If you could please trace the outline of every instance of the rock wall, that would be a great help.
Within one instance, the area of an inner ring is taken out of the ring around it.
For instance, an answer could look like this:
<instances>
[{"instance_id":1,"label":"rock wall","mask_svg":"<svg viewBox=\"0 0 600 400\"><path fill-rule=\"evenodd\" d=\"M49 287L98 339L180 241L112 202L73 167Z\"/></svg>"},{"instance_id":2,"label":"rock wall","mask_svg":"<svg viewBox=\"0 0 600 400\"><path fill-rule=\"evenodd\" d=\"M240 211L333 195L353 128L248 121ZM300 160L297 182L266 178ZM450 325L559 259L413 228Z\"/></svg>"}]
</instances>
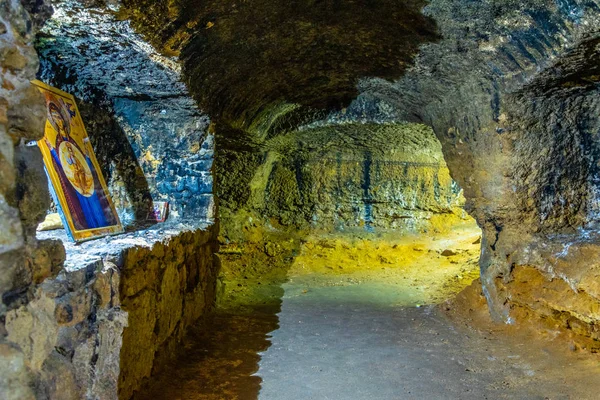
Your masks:
<instances>
[{"instance_id":1,"label":"rock wall","mask_svg":"<svg viewBox=\"0 0 600 400\"><path fill-rule=\"evenodd\" d=\"M417 125L357 125L333 127L322 132L318 129L309 129L301 132L299 140L304 144L294 156L292 165L297 179L298 191L304 205L305 215L313 227L343 229L363 227L368 230L379 229L393 229L398 232L423 232L435 228L432 219L441 214L453 214L466 217L461 207L464 203L461 190L451 178L441 151L441 146L429 128ZM267 211L274 205L281 208L283 194L277 192L276 188L286 188L275 181L281 173L281 164L276 165L267 188ZM325 144L319 143L318 137L332 135ZM270 214L277 215L275 206Z\"/></svg>"},{"instance_id":2,"label":"rock wall","mask_svg":"<svg viewBox=\"0 0 600 400\"><path fill-rule=\"evenodd\" d=\"M174 59L160 55L131 28L129 22L118 18L111 2L89 2L73 0L54 2L54 14L46 22L38 35L36 46L41 62L39 79L75 95L93 146L122 220L127 224L142 221L146 218L150 201L170 201L171 217L192 220L205 220L214 218L211 171L214 153L214 139L209 130L209 118L199 109L181 81L180 67Z\"/></svg>"},{"instance_id":3,"label":"rock wall","mask_svg":"<svg viewBox=\"0 0 600 400\"><path fill-rule=\"evenodd\" d=\"M468 218L462 209L464 202L461 190L451 178L438 142L432 130L425 126L413 124L353 124L306 129L275 137L251 148L219 148L219 155L225 155L217 161L217 175L221 212L245 209L262 219L274 221L281 225L327 231L350 229L394 229L400 232L422 232L435 228L436 216L443 215ZM223 227L226 232L229 219L223 218Z\"/></svg>"},{"instance_id":4,"label":"rock wall","mask_svg":"<svg viewBox=\"0 0 600 400\"><path fill-rule=\"evenodd\" d=\"M189 327L202 316L213 308L216 300L216 288L219 269L217 260L214 255L218 250L216 238L219 229L214 225L206 231L193 231L180 234L166 243L157 243L151 248L131 248L124 254L120 290L122 307L128 314L128 324L123 333L120 357L119 399L128 399L147 382L147 380L181 350L178 345Z\"/></svg>"},{"instance_id":5,"label":"rock wall","mask_svg":"<svg viewBox=\"0 0 600 400\"><path fill-rule=\"evenodd\" d=\"M35 398L33 385L35 376L31 368L42 368L39 358L31 365L31 347L18 346L22 338L15 338L7 328L7 318L28 305L35 297L35 284L56 273L59 265L64 257L64 253L59 244L51 242L37 242L35 238L35 228L49 205L49 196L45 186L38 184L45 178L38 149L25 146L28 141L42 138L45 111L42 98L28 82L34 78L39 63L32 45L36 28L18 1L0 1L0 203L0 326L0 377L1 397L8 399L31 399ZM40 304L42 317L49 317L45 312L47 304ZM25 318L23 322L33 328L33 318Z\"/></svg>"},{"instance_id":6,"label":"rock wall","mask_svg":"<svg viewBox=\"0 0 600 400\"><path fill-rule=\"evenodd\" d=\"M23 352L23 364L29 372L29 383L36 399L130 399L151 375L177 353L177 345L188 328L213 307L215 301L218 266L214 261L217 228L213 226L202 229L171 226L165 233L155 229L87 243L81 246L66 245L67 259L59 241L47 241L38 249L37 264L48 268L52 276L34 276L34 283L30 289L32 296L28 303L8 311L4 317L4 327L7 341ZM14 398L21 398L18 391L2 386ZM27 374L20 372L22 381Z\"/></svg>"},{"instance_id":7,"label":"rock wall","mask_svg":"<svg viewBox=\"0 0 600 400\"><path fill-rule=\"evenodd\" d=\"M207 14L210 3L187 0L171 7L168 1L152 2L132 0L125 3L136 27L164 49L180 53L195 97L206 104L217 99L204 90L205 84L223 89L213 111L229 140L246 142L235 150L308 126L312 128L343 124L416 122L431 126L439 140L451 175L465 192L466 208L483 229L481 266L483 287L492 313L498 321L512 322L517 307L536 309L538 299L560 313L568 309L566 297L557 293L552 303L537 296L536 284L522 285L517 292L510 288L514 273L520 265L534 268L549 285L558 278L585 302L590 293L577 284L585 270L573 243L588 243L598 226L598 100L600 3L596 0L547 1L543 0L504 0L492 1L430 0L426 5L418 2L381 2L380 8L392 16L396 6L423 12L413 25L396 18L397 26L387 26L387 16L380 16L384 24L368 23L374 14L363 12L364 17L348 16L354 4L337 4L335 12L328 8L332 3L299 2L295 16L288 24L271 25L287 15L288 2L271 1L258 20L252 10L226 1ZM253 192L264 192L273 167L282 182L291 182L298 169L293 162L283 162L276 154L247 151L238 157L227 157L233 166L248 164L257 174L240 173L240 182L246 182L252 190L241 197L245 203L262 205ZM391 60L379 54L416 25L426 28L410 44L421 43L419 48L398 45ZM323 22L335 15L335 24L325 24L328 28L340 25L345 29L313 33L315 12ZM287 195L278 196L276 203L295 204L304 201L291 184ZM239 57L238 49L258 36L260 44L249 57ZM553 248L557 236L568 246L555 253L545 251L533 256L543 245ZM216 65L223 60L231 60L232 70L202 69L206 65ZM283 58L277 69L260 57L274 53ZM594 317L580 319L583 314L573 311L571 315L591 327L599 321ZM311 52L299 60L306 37L313 38ZM357 53L372 67L368 74L355 62ZM343 88L352 79L359 89L356 98ZM566 270L558 267L565 256L579 267ZM185 17L180 11L189 7L199 12ZM305 100L317 90L320 95L314 103ZM376 44L363 40L371 34L378 39ZM312 76L314 66L328 73ZM349 65L360 74L343 74ZM252 98L243 95L248 87L253 88ZM239 20L252 21L251 25L230 23ZM353 32L356 40L349 39L344 33ZM206 63L195 62L208 56ZM238 72L244 78L232 79Z\"/></svg>"},{"instance_id":8,"label":"rock wall","mask_svg":"<svg viewBox=\"0 0 600 400\"><path fill-rule=\"evenodd\" d=\"M338 135L342 140L321 140L320 132L345 124L419 123L433 127L450 173L464 191L466 207L483 229L481 267L483 288L494 318L511 323L524 311L597 339L598 305L596 278L598 205L599 49L600 2L594 0L542 1L490 1L431 0L421 15L422 2L388 2L371 14L350 4L332 9L329 3L301 2L291 19L289 2L258 2L256 8L231 3L127 1L123 13L162 50L180 55L185 67L184 79L193 87L193 96L212 113L224 145L220 161L225 241L250 235L265 257L285 259L296 250L264 242L264 232L289 224L295 229L313 224L374 225L373 214L395 219L386 209L391 204L413 213L431 206L446 211L456 189L443 173L417 173L417 186L431 181L434 193L423 189L416 198L429 199L421 204L400 201L396 187L382 182L412 180L413 170L403 171L386 162L417 162L372 151L389 143L356 139L350 129ZM180 83L176 64L154 52L105 4L92 9L75 1L63 1L37 45L44 58L42 78L79 96L93 131L110 125L109 133L94 135L98 152L102 153L101 137L118 145L109 148L126 161L106 168L117 200L130 210L123 216L133 220L149 199L173 199L175 214L204 218L210 202L208 171L211 145L207 119L194 106ZM1 36L2 74L0 188L3 219L2 256L2 350L17 368L1 375L22 399L34 395L28 382L39 382L44 391L54 390L48 372L60 369L54 350L24 351L16 342L18 329L35 331L37 320L62 321L71 318L68 310L53 318L52 298L39 292L45 278L57 274L63 257L60 243L37 242L32 233L48 204L38 153L23 142L39 138L42 107L28 83L38 65L31 47L33 25L18 3L3 1ZM125 364L122 392L131 394L149 371ZM182 320L156 325L154 335L177 334ZM171 266L163 279L166 291L174 290L171 282L187 274ZM150 290L140 290L141 308L164 301ZM154 347L139 357L159 360L161 351ZM150 324L140 316L146 337ZM319 21L328 21L327 29L318 30ZM132 288L143 284L132 278Z\"/></svg>"},{"instance_id":9,"label":"rock wall","mask_svg":"<svg viewBox=\"0 0 600 400\"><path fill-rule=\"evenodd\" d=\"M374 79L361 81L362 93L344 113L333 113L323 123L339 122L364 117L377 121L400 119L422 121L434 128L452 175L464 190L468 209L483 229L481 266L483 287L493 316L499 321L517 322L518 308L526 307L531 310L553 309L560 316L565 312L593 328L596 318L580 318L581 313L572 308L577 297L586 305L589 293L577 285L588 270L575 255L578 251L574 243L587 243L593 234L597 216L597 193L598 69L598 27L600 5L596 2L521 2L503 1L492 4L481 2L458 6L454 1L431 1L425 12L437 21L443 36L441 42L423 47L414 68L401 79L393 83ZM545 281L541 286L551 287L559 280L574 291L574 298L558 290L549 301L550 290L542 295L538 280L515 286L512 281L521 266L535 269ZM566 256L573 264L573 268L564 269L562 261ZM556 240L562 241L565 247L555 247ZM558 325L564 325L562 317L557 319ZM553 313L541 312L544 318Z\"/></svg>"},{"instance_id":10,"label":"rock wall","mask_svg":"<svg viewBox=\"0 0 600 400\"><path fill-rule=\"evenodd\" d=\"M207 122L195 108L189 107L177 115L187 138L160 146L161 142L148 143L129 153L120 147L124 142L110 143L122 122L96 101L103 92L85 92L94 98L79 103L89 118L92 138L100 150L108 143L114 146L99 152L100 156L130 155L129 162L142 152L159 147L157 154L172 156L152 166L170 178L158 181L170 185L183 183L181 189L169 189L159 199L173 200L175 216L182 217L146 230L92 241L79 245L67 242L64 231L36 234L36 228L51 205L40 150L29 142L42 138L46 112L43 98L30 82L35 77L39 64L34 46L35 32L48 16L48 9L40 2L28 2L31 11L37 12L33 20L19 1L0 1L0 201L0 399L104 399L129 398L161 363L173 353L186 328L214 306L218 264L212 260L216 249L216 225L202 225L199 221L212 217L209 170L212 163L212 138L206 131ZM125 109L139 115L126 121L143 125L158 119L163 110L157 110L163 100L140 98L131 102L122 98ZM155 132L170 127L164 120L148 130L148 140L165 137ZM133 207L131 197L119 196L117 180L112 179L111 189L115 198L125 199L121 204ZM179 110L190 104L183 95L172 99L174 107ZM183 201L193 187L198 200ZM159 192L158 184L148 190L151 196ZM189 224L180 223L184 216L195 221ZM178 157L177 145L187 156ZM194 208L186 214L184 204ZM147 133L138 126L137 134ZM50 45L45 51L54 51Z\"/></svg>"},{"instance_id":11,"label":"rock wall","mask_svg":"<svg viewBox=\"0 0 600 400\"><path fill-rule=\"evenodd\" d=\"M119 372L119 354L123 329L127 324L127 313L120 309L119 292L119 271L113 264L91 263L76 271L62 271L55 277L35 286L34 295L29 303L7 313L4 321L8 339L24 351L24 362L31 374L31 387L34 391L36 399L51 399L116 398L116 383ZM8 387L7 394L19 398L17 393ZM57 269L62 269L62 265L58 263Z\"/></svg>"},{"instance_id":12,"label":"rock wall","mask_svg":"<svg viewBox=\"0 0 600 400\"><path fill-rule=\"evenodd\" d=\"M383 246L382 234L401 236L417 233L434 234L461 226L473 226L474 222L463 210L464 199L461 190L451 178L441 150L441 145L430 128L416 124L360 124L356 123L303 129L272 137L261 142L234 141L217 133L218 147L216 163L216 189L220 200L221 242L221 307L277 306L282 294L280 286L288 277L289 269L308 241L320 241L314 237L325 237L333 232L344 246L341 253L361 240L371 243L374 249ZM368 248L369 255L377 260L381 253Z\"/></svg>"}]
</instances>

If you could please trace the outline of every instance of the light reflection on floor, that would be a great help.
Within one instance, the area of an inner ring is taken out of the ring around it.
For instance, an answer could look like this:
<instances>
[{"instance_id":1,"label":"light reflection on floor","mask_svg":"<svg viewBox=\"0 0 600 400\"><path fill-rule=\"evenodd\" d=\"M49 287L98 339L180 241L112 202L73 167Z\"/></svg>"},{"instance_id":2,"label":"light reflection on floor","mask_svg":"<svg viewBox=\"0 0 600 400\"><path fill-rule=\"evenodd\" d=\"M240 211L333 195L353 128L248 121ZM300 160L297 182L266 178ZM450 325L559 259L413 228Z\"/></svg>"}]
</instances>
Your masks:
<instances>
[{"instance_id":1,"label":"light reflection on floor","mask_svg":"<svg viewBox=\"0 0 600 400\"><path fill-rule=\"evenodd\" d=\"M449 262L449 258L440 256L444 246L464 246L470 251L456 258L466 262L476 260L478 246L472 244L479 235L477 228L452 234L451 243L441 240L423 247L423 243L404 242L404 248L391 251L393 244L379 250L390 258L390 252L399 254L420 245L416 253L418 260L411 265L371 264L361 265L360 260L354 265L343 255L332 254L326 240L318 239L316 245L300 255L290 269L288 282L281 286L282 297L279 304L261 308L249 308L236 312L218 312L186 337L184 354L175 363L156 376L146 391L137 395L135 399L180 399L184 400L212 399L303 398L305 397L275 397L264 389L259 396L261 385L269 388L268 382L263 382L264 369L259 370L260 359L271 355L271 335L278 340L291 328L288 321L296 318L294 313L290 314L288 306L307 307L307 312L328 305L334 309L322 309L319 314L305 317L316 322L331 312L333 324L337 310L352 319L361 316L360 310L376 309L386 313L397 307L423 305L438 299L431 293L448 293L457 290L455 286L465 287L476 275L476 266ZM333 271L323 265L331 263L333 257L344 264L344 269ZM318 333L318 327L312 327L314 332L307 332L308 337ZM310 343L305 343L307 352L312 348ZM287 321L280 330L280 321ZM427 252L427 246L437 249ZM462 273L469 276L456 278ZM331 347L331 351L344 350ZM444 287L451 282L453 287ZM362 240L359 246L366 246ZM373 251L362 248L363 252Z\"/></svg>"},{"instance_id":2,"label":"light reflection on floor","mask_svg":"<svg viewBox=\"0 0 600 400\"><path fill-rule=\"evenodd\" d=\"M331 266L331 257L320 253L316 247L300 255L290 270L290 278L280 288L282 295L280 304L236 313L218 312L186 338L184 355L154 379L148 391L138 395L137 399L201 400L208 399L270 400L455 399L592 399L600 389L598 365L585 354L563 354L551 343L540 342L536 348L526 336L509 338L457 327L434 305L473 279L473 265L466 265L477 248L472 236L462 234L443 238L438 237L418 246L423 255L412 259L412 265L379 265L369 271L320 267L319 260ZM441 255L443 248L458 249L463 256L446 257Z\"/></svg>"}]
</instances>

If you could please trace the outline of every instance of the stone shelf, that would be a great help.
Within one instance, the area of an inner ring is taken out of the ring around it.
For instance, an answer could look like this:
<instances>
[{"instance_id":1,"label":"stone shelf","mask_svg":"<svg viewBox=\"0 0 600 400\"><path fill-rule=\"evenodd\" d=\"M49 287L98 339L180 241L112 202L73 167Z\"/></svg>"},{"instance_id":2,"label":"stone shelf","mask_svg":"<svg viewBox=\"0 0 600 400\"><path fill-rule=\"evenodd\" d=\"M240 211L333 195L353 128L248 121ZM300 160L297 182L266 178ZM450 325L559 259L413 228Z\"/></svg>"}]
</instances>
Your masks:
<instances>
[{"instance_id":1,"label":"stone shelf","mask_svg":"<svg viewBox=\"0 0 600 400\"><path fill-rule=\"evenodd\" d=\"M64 229L38 232L37 239L42 240L52 239L62 241L66 252L65 270L70 272L84 268L94 263L106 260L111 262L118 266L123 264L121 259L125 250L132 248L145 248L150 249L157 243L167 244L170 239L183 233L198 230L206 230L213 224L207 221L193 223L169 222L157 224L138 230L117 235L100 238L79 243L72 242L68 237Z\"/></svg>"}]
</instances>

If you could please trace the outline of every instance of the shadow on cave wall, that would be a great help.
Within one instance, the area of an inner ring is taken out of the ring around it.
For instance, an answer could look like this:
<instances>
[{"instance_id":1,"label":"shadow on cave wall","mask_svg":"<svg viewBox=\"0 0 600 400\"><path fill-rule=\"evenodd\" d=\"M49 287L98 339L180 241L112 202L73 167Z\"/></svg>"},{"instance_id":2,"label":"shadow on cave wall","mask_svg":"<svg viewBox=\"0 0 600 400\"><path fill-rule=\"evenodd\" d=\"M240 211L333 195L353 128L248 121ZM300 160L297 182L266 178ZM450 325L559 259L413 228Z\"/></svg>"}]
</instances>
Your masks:
<instances>
[{"instance_id":1,"label":"shadow on cave wall","mask_svg":"<svg viewBox=\"0 0 600 400\"><path fill-rule=\"evenodd\" d=\"M600 101L598 97L598 85L600 81L600 37L592 37L583 41L560 59L554 67L544 71L521 90L510 95L510 100L507 110L513 119L511 132L516 138L513 151L512 175L516 188L516 197L520 214L528 215L537 232L544 233L560 231L574 232L582 228L595 229L600 223L600 121L597 117L600 113Z\"/></svg>"},{"instance_id":2,"label":"shadow on cave wall","mask_svg":"<svg viewBox=\"0 0 600 400\"><path fill-rule=\"evenodd\" d=\"M214 120L223 120L235 126L248 125L273 104L294 103L310 109L327 109L344 107L358 95L357 81L365 77L376 77L393 80L401 77L412 64L420 46L440 40L435 21L421 12L427 3L423 0L370 0L366 1L316 0L300 0L284 1L262 0L249 2L184 0L176 4L146 0L125 0L122 18L131 18L135 28L164 53L180 56L189 90Z\"/></svg>"},{"instance_id":3,"label":"shadow on cave wall","mask_svg":"<svg viewBox=\"0 0 600 400\"><path fill-rule=\"evenodd\" d=\"M125 210L124 213L133 220L135 228L144 227L152 224L147 217L152 205L152 198L150 188L145 176L127 136L111 111L89 103L78 101L78 106L104 177L111 191L113 200L118 210Z\"/></svg>"}]
</instances>

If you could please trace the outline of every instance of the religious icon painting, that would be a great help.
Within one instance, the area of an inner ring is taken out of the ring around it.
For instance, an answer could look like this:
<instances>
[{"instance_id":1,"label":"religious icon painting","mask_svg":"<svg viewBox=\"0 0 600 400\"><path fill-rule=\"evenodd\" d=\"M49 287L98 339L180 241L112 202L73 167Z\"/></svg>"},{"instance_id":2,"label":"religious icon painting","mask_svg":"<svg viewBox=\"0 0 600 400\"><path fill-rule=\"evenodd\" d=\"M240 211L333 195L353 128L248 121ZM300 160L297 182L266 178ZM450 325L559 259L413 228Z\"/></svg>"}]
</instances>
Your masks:
<instances>
[{"instance_id":1,"label":"religious icon painting","mask_svg":"<svg viewBox=\"0 0 600 400\"><path fill-rule=\"evenodd\" d=\"M68 234L72 240L78 242L123 232L123 229L110 196L104 179L91 145L73 96L36 80L33 82L45 97L47 113L44 138L37 142L42 154L52 194Z\"/></svg>"},{"instance_id":2,"label":"religious icon painting","mask_svg":"<svg viewBox=\"0 0 600 400\"><path fill-rule=\"evenodd\" d=\"M168 211L169 203L164 201L156 201L152 203L152 207L147 216L147 220L154 222L163 222L166 220Z\"/></svg>"}]
</instances>

